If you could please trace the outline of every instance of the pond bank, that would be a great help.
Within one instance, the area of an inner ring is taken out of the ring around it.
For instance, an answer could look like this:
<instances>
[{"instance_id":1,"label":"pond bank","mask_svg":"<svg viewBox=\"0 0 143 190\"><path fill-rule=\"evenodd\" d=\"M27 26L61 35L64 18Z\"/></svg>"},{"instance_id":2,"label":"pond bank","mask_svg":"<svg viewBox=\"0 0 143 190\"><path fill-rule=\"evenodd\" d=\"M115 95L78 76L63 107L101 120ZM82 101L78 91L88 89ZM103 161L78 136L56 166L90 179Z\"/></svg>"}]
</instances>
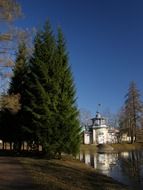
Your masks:
<instances>
[{"instance_id":1,"label":"pond bank","mask_svg":"<svg viewBox=\"0 0 143 190\"><path fill-rule=\"evenodd\" d=\"M138 150L143 149L143 143L135 143L133 144L124 143L120 144L111 144L111 145L114 149L116 151L121 151L119 152L123 151L127 151Z\"/></svg>"},{"instance_id":2,"label":"pond bank","mask_svg":"<svg viewBox=\"0 0 143 190\"><path fill-rule=\"evenodd\" d=\"M125 151L129 151L143 149L143 143L136 143L132 144L126 143L121 143L119 144L111 144L107 145L109 144L104 145L98 146L92 144L90 145L86 145L82 144L80 148L81 151L95 151L95 152L99 151L102 146L102 149L103 151L105 146L105 150L109 148L111 151L120 152Z\"/></svg>"},{"instance_id":3,"label":"pond bank","mask_svg":"<svg viewBox=\"0 0 143 190\"><path fill-rule=\"evenodd\" d=\"M130 189L116 181L111 178L104 175L98 173L92 168L76 160L53 160L39 159L23 158L19 158L20 162L23 164L24 168L26 168L32 177L33 177L35 184L40 185L40 189L43 190L74 190L125 190Z\"/></svg>"}]
</instances>

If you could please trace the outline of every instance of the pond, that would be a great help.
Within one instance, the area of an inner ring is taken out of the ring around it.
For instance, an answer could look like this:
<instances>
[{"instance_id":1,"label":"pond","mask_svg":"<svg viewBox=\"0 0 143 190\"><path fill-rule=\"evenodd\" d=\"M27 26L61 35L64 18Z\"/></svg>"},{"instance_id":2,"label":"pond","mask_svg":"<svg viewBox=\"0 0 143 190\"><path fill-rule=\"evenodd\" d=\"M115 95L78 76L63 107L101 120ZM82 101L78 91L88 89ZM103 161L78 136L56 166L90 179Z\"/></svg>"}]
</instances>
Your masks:
<instances>
[{"instance_id":1,"label":"pond","mask_svg":"<svg viewBox=\"0 0 143 190\"><path fill-rule=\"evenodd\" d=\"M136 189L137 190L143 190L143 151L122 152L118 153L108 153L86 152L82 151L84 152L80 152L79 159L85 163L92 166L92 167L96 169L97 172L104 174L113 178L120 182Z\"/></svg>"}]
</instances>

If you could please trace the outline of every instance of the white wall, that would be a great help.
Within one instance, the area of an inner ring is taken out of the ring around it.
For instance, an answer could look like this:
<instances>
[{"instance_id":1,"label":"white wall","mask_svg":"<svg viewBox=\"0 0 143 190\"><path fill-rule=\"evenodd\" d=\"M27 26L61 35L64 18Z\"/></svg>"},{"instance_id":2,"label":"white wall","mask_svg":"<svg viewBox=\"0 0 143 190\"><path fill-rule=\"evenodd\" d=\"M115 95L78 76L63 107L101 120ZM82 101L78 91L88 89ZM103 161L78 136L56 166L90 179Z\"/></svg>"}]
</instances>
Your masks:
<instances>
[{"instance_id":1,"label":"white wall","mask_svg":"<svg viewBox=\"0 0 143 190\"><path fill-rule=\"evenodd\" d=\"M96 143L99 144L103 144L107 143L108 139L108 129L106 128L99 128L95 130L96 136Z\"/></svg>"},{"instance_id":2,"label":"white wall","mask_svg":"<svg viewBox=\"0 0 143 190\"><path fill-rule=\"evenodd\" d=\"M90 144L90 133L88 133L84 132L84 144Z\"/></svg>"}]
</instances>

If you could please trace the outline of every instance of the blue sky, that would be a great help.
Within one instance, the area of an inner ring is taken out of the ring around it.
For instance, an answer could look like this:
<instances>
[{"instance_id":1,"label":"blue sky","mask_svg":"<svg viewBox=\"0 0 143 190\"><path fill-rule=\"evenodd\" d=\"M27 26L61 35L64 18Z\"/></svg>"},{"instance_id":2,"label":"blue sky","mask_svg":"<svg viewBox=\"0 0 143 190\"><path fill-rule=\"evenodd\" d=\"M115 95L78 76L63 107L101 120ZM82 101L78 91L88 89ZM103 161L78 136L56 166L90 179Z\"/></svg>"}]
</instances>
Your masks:
<instances>
[{"instance_id":1,"label":"blue sky","mask_svg":"<svg viewBox=\"0 0 143 190\"><path fill-rule=\"evenodd\" d=\"M124 102L124 97L127 91L130 81L134 80L137 84L137 85L143 97L143 16L143 0L64 0L18 0L20 3L25 17L17 22L16 23L17 26L27 28L42 26L48 17L55 31L59 24L62 28L67 42L67 46L69 54L69 59L74 77L77 91L77 102L79 108L84 108L95 114L98 104L101 103L101 111L107 110L107 109L114 113L118 111Z\"/></svg>"}]
</instances>

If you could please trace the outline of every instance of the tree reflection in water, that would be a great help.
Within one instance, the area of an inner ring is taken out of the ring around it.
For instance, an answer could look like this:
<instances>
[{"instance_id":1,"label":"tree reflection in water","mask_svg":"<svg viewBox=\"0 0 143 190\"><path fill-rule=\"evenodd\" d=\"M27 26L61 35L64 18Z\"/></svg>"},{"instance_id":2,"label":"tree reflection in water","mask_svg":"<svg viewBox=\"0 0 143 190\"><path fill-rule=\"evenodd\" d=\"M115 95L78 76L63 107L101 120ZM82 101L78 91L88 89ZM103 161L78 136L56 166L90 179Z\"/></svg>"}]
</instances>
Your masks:
<instances>
[{"instance_id":1,"label":"tree reflection in water","mask_svg":"<svg viewBox=\"0 0 143 190\"><path fill-rule=\"evenodd\" d=\"M143 189L143 152L141 151L133 151L128 153L128 157L126 157L122 156L122 153L120 154L119 155L120 164L121 170L124 175L128 176L130 180L130 184L136 187L136 189Z\"/></svg>"},{"instance_id":2,"label":"tree reflection in water","mask_svg":"<svg viewBox=\"0 0 143 190\"><path fill-rule=\"evenodd\" d=\"M143 151L134 151L130 152L112 153L106 153L86 152L80 152L79 159L85 163L92 166L94 168L99 172L103 174L105 174L121 182L130 186L130 187L134 187L138 190L142 190L143 188Z\"/></svg>"}]
</instances>

